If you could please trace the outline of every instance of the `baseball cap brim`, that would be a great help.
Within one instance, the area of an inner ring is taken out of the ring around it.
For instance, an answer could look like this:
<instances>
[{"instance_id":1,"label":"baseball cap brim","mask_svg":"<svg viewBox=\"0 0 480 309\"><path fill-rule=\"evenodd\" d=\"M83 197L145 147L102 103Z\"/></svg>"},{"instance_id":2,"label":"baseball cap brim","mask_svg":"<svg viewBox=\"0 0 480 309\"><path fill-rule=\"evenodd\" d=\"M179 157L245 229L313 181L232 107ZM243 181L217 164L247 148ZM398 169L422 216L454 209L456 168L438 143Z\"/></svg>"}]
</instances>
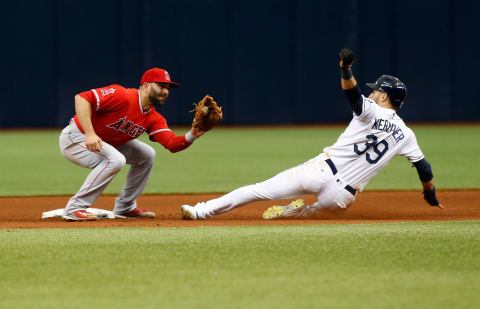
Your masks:
<instances>
[{"instance_id":1,"label":"baseball cap brim","mask_svg":"<svg viewBox=\"0 0 480 309\"><path fill-rule=\"evenodd\" d=\"M372 89L376 90L380 90L380 86L375 83L366 83L367 86Z\"/></svg>"},{"instance_id":2,"label":"baseball cap brim","mask_svg":"<svg viewBox=\"0 0 480 309\"><path fill-rule=\"evenodd\" d=\"M175 82L168 82L168 83L171 89L172 88L176 88L180 87L180 84Z\"/></svg>"},{"instance_id":3,"label":"baseball cap brim","mask_svg":"<svg viewBox=\"0 0 480 309\"><path fill-rule=\"evenodd\" d=\"M152 80L148 82L163 83L169 84L169 88L176 88L180 87L180 84L175 82L171 82L163 80L157 80L159 81L153 80Z\"/></svg>"}]
</instances>

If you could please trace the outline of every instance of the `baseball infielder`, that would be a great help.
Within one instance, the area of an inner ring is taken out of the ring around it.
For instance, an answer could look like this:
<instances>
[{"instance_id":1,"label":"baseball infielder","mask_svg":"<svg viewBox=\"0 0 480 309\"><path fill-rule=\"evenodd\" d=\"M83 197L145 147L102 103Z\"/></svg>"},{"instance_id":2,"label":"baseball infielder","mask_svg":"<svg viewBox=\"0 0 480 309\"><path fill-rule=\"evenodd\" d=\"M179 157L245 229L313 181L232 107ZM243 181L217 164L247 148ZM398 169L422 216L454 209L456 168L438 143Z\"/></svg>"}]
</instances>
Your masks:
<instances>
[{"instance_id":1,"label":"baseball infielder","mask_svg":"<svg viewBox=\"0 0 480 309\"><path fill-rule=\"evenodd\" d=\"M151 140L159 143L172 152L184 150L206 132L194 127L183 136L178 136L170 130L164 117L153 108L163 106L169 94L169 89L179 87L178 83L171 81L167 70L154 68L145 72L141 79L139 89L128 89L118 85L112 85L83 92L75 96L75 105L76 113L69 125L62 130L59 139L61 153L68 160L80 166L92 169L79 191L69 200L65 208L64 218L68 220L95 220L99 218L87 210L97 199L117 173L127 164L131 165L124 188L115 200L114 212L117 218L138 217L155 217L155 213L137 207L136 200L143 190L148 180L155 157L155 150L150 146L135 139L146 131Z\"/></svg>"},{"instance_id":2,"label":"baseball infielder","mask_svg":"<svg viewBox=\"0 0 480 309\"><path fill-rule=\"evenodd\" d=\"M351 50L342 49L340 53L341 85L347 100L353 109L353 118L349 125L333 145L324 149L322 153L305 163L282 172L266 181L242 187L216 199L198 203L194 206L185 205L181 207L184 219L205 219L217 214L221 214L255 200L273 200L297 197L309 193L317 195L318 202L307 206L303 200L296 200L286 206L274 206L267 209L263 215L264 219L272 219L296 216L307 217L316 211L324 209L345 209L354 202L357 194L362 191L369 181L374 176L397 155L405 156L417 169L423 188L424 199L432 206L443 208L436 197L431 166L424 157L413 132L398 115L397 111L405 102L407 90L404 84L396 77L383 75L374 83L366 84L373 90L367 99L362 95L351 70L355 57Z\"/></svg>"}]
</instances>

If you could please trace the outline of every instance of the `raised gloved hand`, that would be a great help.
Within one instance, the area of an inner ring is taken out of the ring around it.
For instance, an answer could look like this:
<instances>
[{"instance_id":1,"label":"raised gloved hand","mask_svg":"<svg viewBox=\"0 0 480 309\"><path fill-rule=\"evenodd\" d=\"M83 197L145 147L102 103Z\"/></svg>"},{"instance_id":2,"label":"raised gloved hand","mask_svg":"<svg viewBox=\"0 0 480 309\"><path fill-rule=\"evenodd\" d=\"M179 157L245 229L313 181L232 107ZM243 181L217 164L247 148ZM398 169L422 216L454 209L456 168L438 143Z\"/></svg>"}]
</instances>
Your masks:
<instances>
[{"instance_id":1,"label":"raised gloved hand","mask_svg":"<svg viewBox=\"0 0 480 309\"><path fill-rule=\"evenodd\" d=\"M198 104L194 104L196 108L191 112L195 112L194 119L191 127L197 128L203 131L207 131L212 129L216 125L223 119L223 115L222 108L215 102L211 96L206 95Z\"/></svg>"},{"instance_id":2,"label":"raised gloved hand","mask_svg":"<svg viewBox=\"0 0 480 309\"><path fill-rule=\"evenodd\" d=\"M345 48L342 48L339 53L340 59L341 59L340 63L340 67L345 69L351 67L355 60L355 55L353 51L349 49Z\"/></svg>"}]
</instances>

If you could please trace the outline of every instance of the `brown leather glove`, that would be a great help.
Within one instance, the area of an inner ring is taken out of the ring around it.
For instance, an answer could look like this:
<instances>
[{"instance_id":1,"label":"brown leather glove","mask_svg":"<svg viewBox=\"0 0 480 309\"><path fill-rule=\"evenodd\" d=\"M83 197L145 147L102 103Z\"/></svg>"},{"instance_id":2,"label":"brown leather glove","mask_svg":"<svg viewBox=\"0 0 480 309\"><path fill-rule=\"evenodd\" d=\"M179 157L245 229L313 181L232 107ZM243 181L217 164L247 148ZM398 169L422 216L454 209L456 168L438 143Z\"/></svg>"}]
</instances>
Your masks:
<instances>
[{"instance_id":1,"label":"brown leather glove","mask_svg":"<svg viewBox=\"0 0 480 309\"><path fill-rule=\"evenodd\" d=\"M192 127L198 128L203 131L207 131L212 129L216 125L223 119L223 115L222 108L215 102L211 96L206 95L198 104L194 104L195 109L191 111L195 113L193 122Z\"/></svg>"}]
</instances>

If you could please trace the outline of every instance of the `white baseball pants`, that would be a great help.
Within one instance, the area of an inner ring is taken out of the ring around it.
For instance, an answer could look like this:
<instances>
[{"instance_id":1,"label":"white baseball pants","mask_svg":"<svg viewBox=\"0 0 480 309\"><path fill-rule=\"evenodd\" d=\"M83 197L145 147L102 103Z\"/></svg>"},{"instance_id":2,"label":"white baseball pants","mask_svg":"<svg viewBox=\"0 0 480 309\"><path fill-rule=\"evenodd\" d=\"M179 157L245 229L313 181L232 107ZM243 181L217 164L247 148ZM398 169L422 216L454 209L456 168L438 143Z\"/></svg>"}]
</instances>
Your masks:
<instances>
[{"instance_id":1,"label":"white baseball pants","mask_svg":"<svg viewBox=\"0 0 480 309\"><path fill-rule=\"evenodd\" d=\"M114 212L119 214L128 212L136 208L136 198L141 194L148 181L155 157L155 150L150 146L137 140L132 140L123 145L116 148L103 141L103 149L99 152L93 152L87 149L85 145L85 135L81 133L73 120L69 125L63 129L60 135L59 140L60 149L63 156L70 161L80 166L92 169L79 191L69 200L65 208L65 214L67 215L77 210L85 209L89 207L95 202L118 172L127 164L132 165L127 175L126 183L120 194L115 200Z\"/></svg>"},{"instance_id":2,"label":"white baseball pants","mask_svg":"<svg viewBox=\"0 0 480 309\"><path fill-rule=\"evenodd\" d=\"M308 208L312 212L322 209L346 209L349 205L355 201L355 196L344 188L346 185L342 179L334 174L328 165L325 161L329 157L322 153L316 157L302 164L284 171L269 179L259 183L242 187L235 190L219 198L196 204L197 214L202 218L206 218L227 212L235 208L256 200L274 200L292 198L307 194L316 194L318 201Z\"/></svg>"}]
</instances>

